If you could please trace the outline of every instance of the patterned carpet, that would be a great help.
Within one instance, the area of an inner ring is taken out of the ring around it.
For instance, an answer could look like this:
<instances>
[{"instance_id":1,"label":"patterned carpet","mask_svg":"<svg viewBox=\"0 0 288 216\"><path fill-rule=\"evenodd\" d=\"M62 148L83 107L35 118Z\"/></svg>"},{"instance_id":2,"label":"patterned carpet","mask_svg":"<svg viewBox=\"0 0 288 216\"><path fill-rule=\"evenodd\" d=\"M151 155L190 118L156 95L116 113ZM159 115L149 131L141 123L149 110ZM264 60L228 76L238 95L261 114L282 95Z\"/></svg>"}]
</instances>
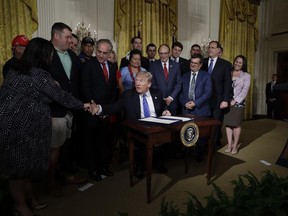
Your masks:
<instances>
[{"instance_id":1,"label":"patterned carpet","mask_svg":"<svg viewBox=\"0 0 288 216\"><path fill-rule=\"evenodd\" d=\"M41 200L48 203L48 207L36 213L42 216L61 216L65 215L74 216L119 216L119 212L127 212L129 216L154 216L159 215L162 199L166 198L167 201L171 201L179 207L182 213L186 210L184 203L186 204L189 191L204 203L208 200L203 198L212 193L212 184L208 185L206 177L207 163L207 154L202 162L197 162L192 151L189 163L189 168L187 173L185 173L184 166L184 160L172 158L166 161L165 165L170 171L164 175L153 171L151 188L152 202L149 204L146 203L146 179L139 180L135 178L135 185L130 188L129 181L129 174L128 163L118 164L114 164L111 168L115 174L113 177L108 177L99 182L93 181L89 179L88 183L93 185L83 192L78 189L86 185L63 185L64 196L59 198L54 198L46 195L45 191L40 186L40 194ZM264 119L248 120L243 122L241 134L241 144L238 154L234 155L225 152L226 144L213 155L212 178L214 183L228 194L232 194L233 188L231 182L239 177L239 174L244 174L250 171L258 178L262 175L263 171L269 170L276 173L279 177L283 176L287 176L287 167L275 163L281 154L288 164L288 146L283 150L288 138L288 122L278 120ZM224 126L223 129L223 138L222 143L227 144ZM81 170L81 175L87 175L87 170ZM261 161L269 162L266 164Z\"/></svg>"}]
</instances>

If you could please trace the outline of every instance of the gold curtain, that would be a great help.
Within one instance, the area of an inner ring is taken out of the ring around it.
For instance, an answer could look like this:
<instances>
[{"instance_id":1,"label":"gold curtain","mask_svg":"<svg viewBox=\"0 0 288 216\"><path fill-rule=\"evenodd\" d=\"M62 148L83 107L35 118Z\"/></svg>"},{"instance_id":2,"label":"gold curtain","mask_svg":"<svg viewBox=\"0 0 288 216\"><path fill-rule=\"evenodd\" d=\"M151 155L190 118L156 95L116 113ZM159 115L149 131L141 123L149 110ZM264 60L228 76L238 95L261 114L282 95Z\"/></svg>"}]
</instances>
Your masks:
<instances>
[{"instance_id":1,"label":"gold curtain","mask_svg":"<svg viewBox=\"0 0 288 216\"><path fill-rule=\"evenodd\" d=\"M13 39L16 35L23 34L31 38L32 35L38 27L37 2L37 0L0 0L0 12L1 10L0 17L0 45L1 49L0 54L0 84L2 83L3 79L2 69L4 64L8 60L12 57L11 47L11 43Z\"/></svg>"},{"instance_id":2,"label":"gold curtain","mask_svg":"<svg viewBox=\"0 0 288 216\"><path fill-rule=\"evenodd\" d=\"M117 50L118 62L120 62L121 58L125 56L127 52L131 49L130 45L130 41L133 37L138 35L138 30L142 38L143 52L143 56L147 45L152 42L152 43L156 44L157 47L163 43L171 45L173 40L173 34L176 41L177 33L177 0L115 0L114 7L115 11L114 22L114 34L115 40L117 44Z\"/></svg>"},{"instance_id":3,"label":"gold curtain","mask_svg":"<svg viewBox=\"0 0 288 216\"><path fill-rule=\"evenodd\" d=\"M250 89L246 99L246 105L244 118L247 119L252 118L253 110L252 95L253 97L254 76L255 56L258 39L258 24L257 11L258 9L256 5L252 4L247 0L221 0L221 7L220 30L220 36L219 34L220 41L224 49L223 58L228 60L232 63L236 56L240 54L244 55L247 59L248 63L248 71L251 75L251 80Z\"/></svg>"}]
</instances>

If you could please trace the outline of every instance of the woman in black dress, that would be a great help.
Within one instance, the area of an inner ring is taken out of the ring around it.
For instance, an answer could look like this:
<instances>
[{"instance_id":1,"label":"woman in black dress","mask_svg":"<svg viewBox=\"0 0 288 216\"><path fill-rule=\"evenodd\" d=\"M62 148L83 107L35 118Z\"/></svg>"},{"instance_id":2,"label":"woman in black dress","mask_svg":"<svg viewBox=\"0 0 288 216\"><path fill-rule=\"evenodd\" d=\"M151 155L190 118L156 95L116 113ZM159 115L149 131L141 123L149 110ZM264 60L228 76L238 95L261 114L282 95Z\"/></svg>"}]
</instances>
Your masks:
<instances>
[{"instance_id":1,"label":"woman in black dress","mask_svg":"<svg viewBox=\"0 0 288 216\"><path fill-rule=\"evenodd\" d=\"M32 192L31 178L43 176L46 172L48 168L49 154L51 134L51 121L49 103L55 101L64 106L73 110L90 110L90 104L84 104L60 88L47 71L52 58L53 48L52 44L47 40L40 38L34 38L29 43L20 62L6 77L3 84L0 89L0 174L8 177L9 186L13 198L15 202L15 211L18 215L25 216L32 216L33 212L28 206L28 201L32 206L38 204L36 199Z\"/></svg>"}]
</instances>

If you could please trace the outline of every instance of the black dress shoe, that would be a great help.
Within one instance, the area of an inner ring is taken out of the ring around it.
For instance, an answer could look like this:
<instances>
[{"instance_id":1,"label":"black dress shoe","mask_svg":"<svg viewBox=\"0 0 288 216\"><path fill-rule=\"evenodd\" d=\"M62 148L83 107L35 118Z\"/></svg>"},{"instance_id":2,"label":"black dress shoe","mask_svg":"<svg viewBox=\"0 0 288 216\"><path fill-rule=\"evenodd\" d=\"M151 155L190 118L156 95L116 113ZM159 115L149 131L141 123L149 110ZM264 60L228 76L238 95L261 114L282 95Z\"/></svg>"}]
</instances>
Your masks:
<instances>
[{"instance_id":1,"label":"black dress shoe","mask_svg":"<svg viewBox=\"0 0 288 216\"><path fill-rule=\"evenodd\" d=\"M102 181L102 178L100 173L95 171L91 172L88 173L91 179L95 181Z\"/></svg>"},{"instance_id":2,"label":"black dress shoe","mask_svg":"<svg viewBox=\"0 0 288 216\"><path fill-rule=\"evenodd\" d=\"M111 170L104 168L101 170L101 174L107 176L113 176L114 174Z\"/></svg>"}]
</instances>

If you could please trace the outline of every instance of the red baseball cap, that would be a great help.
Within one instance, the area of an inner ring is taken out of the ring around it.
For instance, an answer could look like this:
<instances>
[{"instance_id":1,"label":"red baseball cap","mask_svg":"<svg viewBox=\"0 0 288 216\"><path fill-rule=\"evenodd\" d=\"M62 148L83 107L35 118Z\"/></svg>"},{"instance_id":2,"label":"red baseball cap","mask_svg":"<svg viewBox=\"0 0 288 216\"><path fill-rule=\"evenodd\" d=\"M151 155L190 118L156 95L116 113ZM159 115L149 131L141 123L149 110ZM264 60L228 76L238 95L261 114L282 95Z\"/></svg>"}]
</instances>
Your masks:
<instances>
[{"instance_id":1,"label":"red baseball cap","mask_svg":"<svg viewBox=\"0 0 288 216\"><path fill-rule=\"evenodd\" d=\"M23 35L18 35L13 39L12 44L12 48L15 48L17 46L27 46L27 45L29 42L29 40L27 36Z\"/></svg>"}]
</instances>

